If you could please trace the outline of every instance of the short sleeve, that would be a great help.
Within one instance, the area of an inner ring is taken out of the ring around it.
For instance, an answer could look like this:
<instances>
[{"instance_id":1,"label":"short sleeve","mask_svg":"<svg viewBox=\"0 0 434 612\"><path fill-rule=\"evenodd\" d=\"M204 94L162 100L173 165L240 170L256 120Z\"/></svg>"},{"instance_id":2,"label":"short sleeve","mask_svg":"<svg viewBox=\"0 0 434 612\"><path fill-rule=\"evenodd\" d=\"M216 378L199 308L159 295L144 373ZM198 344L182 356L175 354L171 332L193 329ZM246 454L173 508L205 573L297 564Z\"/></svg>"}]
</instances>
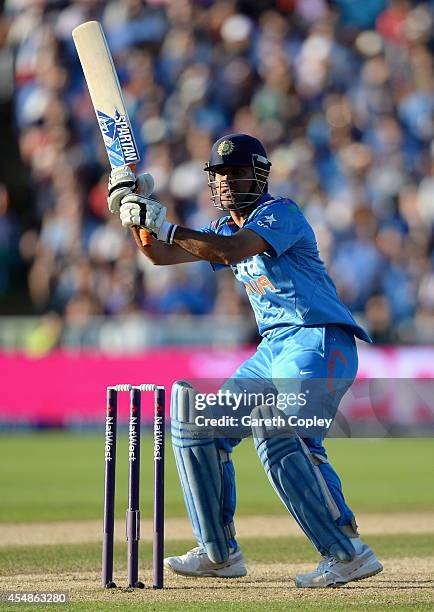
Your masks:
<instances>
[{"instance_id":1,"label":"short sleeve","mask_svg":"<svg viewBox=\"0 0 434 612\"><path fill-rule=\"evenodd\" d=\"M222 218L211 221L205 226L196 230L204 233L208 233L219 234L219 229L222 223ZM215 271L228 267L225 264L210 262L211 267Z\"/></svg>"},{"instance_id":2,"label":"short sleeve","mask_svg":"<svg viewBox=\"0 0 434 612\"><path fill-rule=\"evenodd\" d=\"M296 204L289 200L281 200L262 207L260 211L249 221L243 227L253 231L264 239L272 248L277 256L281 255L303 237L305 232L304 218Z\"/></svg>"}]
</instances>

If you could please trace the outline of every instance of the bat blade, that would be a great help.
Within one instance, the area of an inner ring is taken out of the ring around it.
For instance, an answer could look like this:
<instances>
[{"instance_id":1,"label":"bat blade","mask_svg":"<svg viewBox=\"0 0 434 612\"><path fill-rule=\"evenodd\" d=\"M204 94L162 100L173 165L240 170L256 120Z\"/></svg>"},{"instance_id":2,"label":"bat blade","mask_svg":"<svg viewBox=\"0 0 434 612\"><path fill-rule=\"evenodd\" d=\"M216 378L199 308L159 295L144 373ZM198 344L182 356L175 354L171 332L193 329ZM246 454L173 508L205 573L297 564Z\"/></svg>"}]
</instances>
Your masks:
<instances>
[{"instance_id":1,"label":"bat blade","mask_svg":"<svg viewBox=\"0 0 434 612\"><path fill-rule=\"evenodd\" d=\"M140 158L137 146L126 109L118 77L110 50L101 24L96 21L88 21L78 26L71 32L82 67L104 142L111 168L127 165L131 166L133 171ZM149 233L141 229L140 234L143 246L149 246L152 239Z\"/></svg>"},{"instance_id":2,"label":"bat blade","mask_svg":"<svg viewBox=\"0 0 434 612\"><path fill-rule=\"evenodd\" d=\"M124 165L132 165L137 163L140 159L137 146L126 109L116 70L113 61L101 24L96 21L89 21L80 25L73 30L72 35L82 67L107 152L111 167L115 168Z\"/></svg>"}]
</instances>

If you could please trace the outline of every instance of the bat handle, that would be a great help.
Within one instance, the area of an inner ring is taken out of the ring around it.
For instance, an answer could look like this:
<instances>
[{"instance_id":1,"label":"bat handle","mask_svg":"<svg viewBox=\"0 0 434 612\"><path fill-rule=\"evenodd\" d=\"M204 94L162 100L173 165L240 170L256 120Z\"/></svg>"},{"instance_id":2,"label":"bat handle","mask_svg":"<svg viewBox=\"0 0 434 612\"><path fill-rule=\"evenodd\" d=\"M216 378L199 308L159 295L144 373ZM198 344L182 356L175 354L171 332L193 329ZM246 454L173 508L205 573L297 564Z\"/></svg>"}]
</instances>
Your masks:
<instances>
[{"instance_id":1,"label":"bat handle","mask_svg":"<svg viewBox=\"0 0 434 612\"><path fill-rule=\"evenodd\" d=\"M151 245L152 241L152 237L150 233L146 230L138 227L139 234L141 242L144 247L147 247ZM136 164L130 164L130 167L133 172L135 172Z\"/></svg>"},{"instance_id":2,"label":"bat handle","mask_svg":"<svg viewBox=\"0 0 434 612\"><path fill-rule=\"evenodd\" d=\"M152 240L153 239L150 233L146 230L142 228L139 228L139 235L143 246L146 247L151 246Z\"/></svg>"}]
</instances>

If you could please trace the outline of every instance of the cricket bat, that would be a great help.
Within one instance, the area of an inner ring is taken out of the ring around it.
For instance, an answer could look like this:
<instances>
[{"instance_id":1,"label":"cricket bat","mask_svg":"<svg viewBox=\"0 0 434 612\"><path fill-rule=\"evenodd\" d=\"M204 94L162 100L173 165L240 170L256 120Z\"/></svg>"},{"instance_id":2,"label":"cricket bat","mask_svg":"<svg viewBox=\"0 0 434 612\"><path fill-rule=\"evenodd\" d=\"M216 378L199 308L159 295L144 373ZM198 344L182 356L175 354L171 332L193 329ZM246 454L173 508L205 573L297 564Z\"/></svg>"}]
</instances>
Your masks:
<instances>
[{"instance_id":1,"label":"cricket bat","mask_svg":"<svg viewBox=\"0 0 434 612\"><path fill-rule=\"evenodd\" d=\"M131 125L126 109L118 77L111 53L101 25L98 21L89 21L79 25L71 32L82 67L110 163L112 169L124 165L129 165L133 171L140 158ZM140 235L142 242L145 246L150 244L152 238L148 232L141 230Z\"/></svg>"}]
</instances>

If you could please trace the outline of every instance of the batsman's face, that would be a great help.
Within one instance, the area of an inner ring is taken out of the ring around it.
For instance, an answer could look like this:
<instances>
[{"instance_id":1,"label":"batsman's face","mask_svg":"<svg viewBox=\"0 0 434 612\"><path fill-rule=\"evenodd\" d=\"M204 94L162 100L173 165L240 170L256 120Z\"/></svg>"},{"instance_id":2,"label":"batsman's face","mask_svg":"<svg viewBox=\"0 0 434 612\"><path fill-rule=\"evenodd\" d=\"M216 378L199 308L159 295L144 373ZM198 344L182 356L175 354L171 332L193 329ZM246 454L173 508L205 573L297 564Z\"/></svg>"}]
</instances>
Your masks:
<instances>
[{"instance_id":1,"label":"batsman's face","mask_svg":"<svg viewBox=\"0 0 434 612\"><path fill-rule=\"evenodd\" d=\"M218 169L215 173L215 185L216 193L223 207L229 210L236 209L239 203L244 197L252 192L255 181L253 167L247 166L245 167L223 167Z\"/></svg>"}]
</instances>

